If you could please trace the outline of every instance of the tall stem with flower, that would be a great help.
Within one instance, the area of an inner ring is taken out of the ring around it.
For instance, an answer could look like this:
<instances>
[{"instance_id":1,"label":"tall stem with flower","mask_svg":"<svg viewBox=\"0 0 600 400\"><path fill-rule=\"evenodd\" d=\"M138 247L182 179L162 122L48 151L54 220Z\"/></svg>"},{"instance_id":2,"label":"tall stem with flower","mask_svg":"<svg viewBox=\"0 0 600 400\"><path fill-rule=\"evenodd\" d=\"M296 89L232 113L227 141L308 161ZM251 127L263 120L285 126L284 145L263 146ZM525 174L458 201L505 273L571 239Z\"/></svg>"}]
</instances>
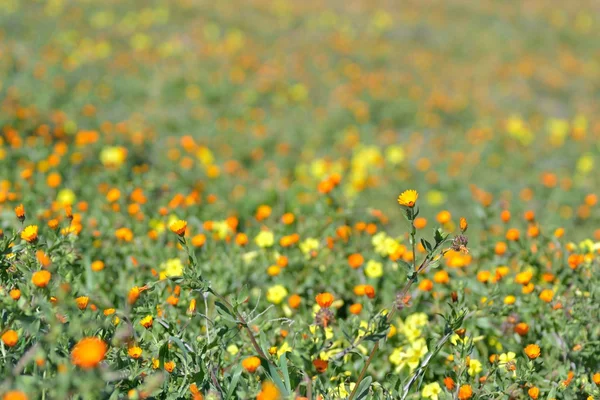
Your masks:
<instances>
[{"instance_id":1,"label":"tall stem with flower","mask_svg":"<svg viewBox=\"0 0 600 400\"><path fill-rule=\"evenodd\" d=\"M421 242L427 254L421 263L417 264L416 245L416 231L415 220L420 210L416 207L418 192L414 190L407 190L398 197L398 203L405 208L405 215L411 227L410 233L412 252L412 265L404 263L408 270L408 280L401 291L397 294L395 303L385 319L388 330L395 312L401 310L408 302L408 292L413 284L418 280L418 274L425 271L428 267L434 267L438 265L441 259L447 251L452 250L467 252L468 239L463 233L467 230L467 220L461 217L460 224L461 234L450 240L439 228L434 231L434 245L423 238ZM405 398L411 387L423 373L432 357L437 354L453 332L460 327L465 316L464 312L457 313L453 311L451 320L446 320L445 334L438 342L434 350L418 368L403 389L403 398ZM360 372L355 385L349 396L349 400L354 399L371 363L383 340L381 339L375 343L363 367ZM451 241L451 246L443 249L445 244ZM351 347L356 347L359 343L355 343Z\"/></svg>"}]
</instances>

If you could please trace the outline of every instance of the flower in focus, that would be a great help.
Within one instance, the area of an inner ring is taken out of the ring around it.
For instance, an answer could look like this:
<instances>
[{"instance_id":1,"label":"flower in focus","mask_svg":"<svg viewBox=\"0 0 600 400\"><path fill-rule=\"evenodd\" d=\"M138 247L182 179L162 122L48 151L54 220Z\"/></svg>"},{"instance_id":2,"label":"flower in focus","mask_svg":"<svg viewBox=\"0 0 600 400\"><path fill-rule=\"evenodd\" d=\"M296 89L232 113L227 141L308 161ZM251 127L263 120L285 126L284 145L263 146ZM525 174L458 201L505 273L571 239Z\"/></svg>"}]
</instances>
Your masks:
<instances>
[{"instance_id":1,"label":"flower in focus","mask_svg":"<svg viewBox=\"0 0 600 400\"><path fill-rule=\"evenodd\" d=\"M171 231L181 237L185 235L185 233L187 226L187 222L183 220L178 220L174 222L169 226L169 227Z\"/></svg>"},{"instance_id":2,"label":"flower in focus","mask_svg":"<svg viewBox=\"0 0 600 400\"><path fill-rule=\"evenodd\" d=\"M399 195L398 199L398 203L402 206L408 207L410 208L414 207L418 198L418 192L414 190L407 190L405 191Z\"/></svg>"},{"instance_id":3,"label":"flower in focus","mask_svg":"<svg viewBox=\"0 0 600 400\"><path fill-rule=\"evenodd\" d=\"M97 337L89 337L81 340L73 347L71 354L71 358L73 365L77 366L84 369L90 369L95 367L104 359L107 349L106 343Z\"/></svg>"},{"instance_id":4,"label":"flower in focus","mask_svg":"<svg viewBox=\"0 0 600 400\"><path fill-rule=\"evenodd\" d=\"M36 241L38 237L38 227L35 225L30 225L23 229L21 233L21 238L26 241L30 243L32 243Z\"/></svg>"},{"instance_id":5,"label":"flower in focus","mask_svg":"<svg viewBox=\"0 0 600 400\"><path fill-rule=\"evenodd\" d=\"M316 301L319 305L322 308L326 308L330 307L334 300L334 296L330 293L326 292L325 293L321 293L316 296Z\"/></svg>"},{"instance_id":6,"label":"flower in focus","mask_svg":"<svg viewBox=\"0 0 600 400\"><path fill-rule=\"evenodd\" d=\"M540 347L538 345L534 344L530 344L526 346L524 350L525 354L530 358L528 359L535 359L539 357L541 353Z\"/></svg>"}]
</instances>

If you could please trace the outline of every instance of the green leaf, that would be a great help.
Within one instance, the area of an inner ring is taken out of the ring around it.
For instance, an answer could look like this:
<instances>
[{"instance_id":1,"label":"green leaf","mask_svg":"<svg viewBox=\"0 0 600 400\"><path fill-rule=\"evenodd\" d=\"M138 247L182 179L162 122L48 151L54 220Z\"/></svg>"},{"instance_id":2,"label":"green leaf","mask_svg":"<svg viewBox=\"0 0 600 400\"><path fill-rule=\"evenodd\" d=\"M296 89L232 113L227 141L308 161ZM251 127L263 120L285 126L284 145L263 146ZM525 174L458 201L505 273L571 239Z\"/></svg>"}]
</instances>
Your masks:
<instances>
[{"instance_id":1,"label":"green leaf","mask_svg":"<svg viewBox=\"0 0 600 400\"><path fill-rule=\"evenodd\" d=\"M279 366L281 370L286 388L288 392L292 391L291 387L289 374L288 370L286 353L284 352L280 358L279 362Z\"/></svg>"},{"instance_id":2,"label":"green leaf","mask_svg":"<svg viewBox=\"0 0 600 400\"><path fill-rule=\"evenodd\" d=\"M229 385L227 390L226 399L232 398L232 396L234 393L237 386L242 373L242 368L241 364L238 364L234 369L232 373L232 378Z\"/></svg>"},{"instance_id":3,"label":"green leaf","mask_svg":"<svg viewBox=\"0 0 600 400\"><path fill-rule=\"evenodd\" d=\"M370 386L372 382L372 378L369 376L362 380L356 392L356 399L358 400L366 398L369 393Z\"/></svg>"}]
</instances>

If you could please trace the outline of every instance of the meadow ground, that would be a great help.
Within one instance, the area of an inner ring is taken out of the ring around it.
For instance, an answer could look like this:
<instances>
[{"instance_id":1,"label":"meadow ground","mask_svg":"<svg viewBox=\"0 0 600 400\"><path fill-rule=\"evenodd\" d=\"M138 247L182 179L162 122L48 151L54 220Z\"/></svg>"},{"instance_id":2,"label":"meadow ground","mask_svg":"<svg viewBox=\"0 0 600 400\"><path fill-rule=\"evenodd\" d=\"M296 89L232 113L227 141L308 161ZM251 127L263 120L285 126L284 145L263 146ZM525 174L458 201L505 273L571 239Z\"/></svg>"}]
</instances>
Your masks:
<instances>
[{"instance_id":1,"label":"meadow ground","mask_svg":"<svg viewBox=\"0 0 600 400\"><path fill-rule=\"evenodd\" d=\"M0 7L0 395L3 400L42 399L460 399L600 399L600 237L597 170L600 138L600 10L596 2L459 0L359 1L230 0L226 1L3 1Z\"/></svg>"}]
</instances>

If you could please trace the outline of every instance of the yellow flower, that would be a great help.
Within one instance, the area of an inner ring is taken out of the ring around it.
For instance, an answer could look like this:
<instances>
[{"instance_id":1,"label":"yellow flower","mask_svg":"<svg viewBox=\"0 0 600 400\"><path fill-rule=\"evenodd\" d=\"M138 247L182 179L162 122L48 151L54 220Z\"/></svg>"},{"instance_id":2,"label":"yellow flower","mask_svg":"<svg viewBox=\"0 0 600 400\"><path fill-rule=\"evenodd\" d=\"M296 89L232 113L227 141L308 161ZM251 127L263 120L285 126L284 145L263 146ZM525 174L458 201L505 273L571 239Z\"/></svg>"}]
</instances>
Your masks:
<instances>
[{"instance_id":1,"label":"yellow flower","mask_svg":"<svg viewBox=\"0 0 600 400\"><path fill-rule=\"evenodd\" d=\"M394 145L393 146L389 146L386 150L385 155L386 159L390 164L395 165L399 164L404 160L405 156L404 152L401 146Z\"/></svg>"},{"instance_id":2,"label":"yellow flower","mask_svg":"<svg viewBox=\"0 0 600 400\"><path fill-rule=\"evenodd\" d=\"M515 356L516 358L516 354L513 352L507 352L509 353L504 353L499 356L499 360L498 365L502 366L507 364L510 362L515 362L516 364Z\"/></svg>"},{"instance_id":3,"label":"yellow flower","mask_svg":"<svg viewBox=\"0 0 600 400\"><path fill-rule=\"evenodd\" d=\"M471 359L469 364L468 373L470 376L474 376L482 371L482 363L479 361L475 359Z\"/></svg>"},{"instance_id":4,"label":"yellow flower","mask_svg":"<svg viewBox=\"0 0 600 400\"><path fill-rule=\"evenodd\" d=\"M160 265L166 277L178 277L183 275L183 265L180 259L176 258L168 260Z\"/></svg>"},{"instance_id":5,"label":"yellow flower","mask_svg":"<svg viewBox=\"0 0 600 400\"><path fill-rule=\"evenodd\" d=\"M57 196L56 201L62 205L71 205L75 203L76 197L73 191L69 189L63 189L58 192Z\"/></svg>"},{"instance_id":6,"label":"yellow flower","mask_svg":"<svg viewBox=\"0 0 600 400\"><path fill-rule=\"evenodd\" d=\"M287 290L284 286L280 285L276 285L271 287L267 290L266 297L268 301L274 304L280 304L283 300L288 294Z\"/></svg>"},{"instance_id":7,"label":"yellow flower","mask_svg":"<svg viewBox=\"0 0 600 400\"><path fill-rule=\"evenodd\" d=\"M373 260L369 260L365 268L365 275L370 278L378 278L382 276L383 274L383 268L382 263Z\"/></svg>"},{"instance_id":8,"label":"yellow flower","mask_svg":"<svg viewBox=\"0 0 600 400\"><path fill-rule=\"evenodd\" d=\"M124 162L126 158L127 154L127 150L123 147L113 146L103 148L100 154L100 160L104 166L109 167L117 167L121 166Z\"/></svg>"},{"instance_id":9,"label":"yellow flower","mask_svg":"<svg viewBox=\"0 0 600 400\"><path fill-rule=\"evenodd\" d=\"M429 398L433 400L438 400L438 396L442 391L442 389L438 382L434 382L427 385L425 385L422 391L422 397L427 398Z\"/></svg>"},{"instance_id":10,"label":"yellow flower","mask_svg":"<svg viewBox=\"0 0 600 400\"><path fill-rule=\"evenodd\" d=\"M403 206L411 208L414 207L418 198L418 192L414 190L407 190L405 191L399 195L398 199L398 203Z\"/></svg>"},{"instance_id":11,"label":"yellow flower","mask_svg":"<svg viewBox=\"0 0 600 400\"><path fill-rule=\"evenodd\" d=\"M261 231L255 238L255 242L259 247L263 248L270 247L273 245L274 241L274 236L272 232L270 231Z\"/></svg>"},{"instance_id":12,"label":"yellow flower","mask_svg":"<svg viewBox=\"0 0 600 400\"><path fill-rule=\"evenodd\" d=\"M300 243L299 247L303 254L307 255L311 253L313 250L317 250L319 247L319 242L317 239L313 238L307 238L301 243Z\"/></svg>"},{"instance_id":13,"label":"yellow flower","mask_svg":"<svg viewBox=\"0 0 600 400\"><path fill-rule=\"evenodd\" d=\"M227 352L232 355L236 355L239 351L239 347L234 344L230 344L226 349Z\"/></svg>"},{"instance_id":14,"label":"yellow flower","mask_svg":"<svg viewBox=\"0 0 600 400\"><path fill-rule=\"evenodd\" d=\"M30 243L34 242L37 240L38 236L38 226L34 225L30 225L23 229L21 233L21 238L26 241Z\"/></svg>"}]
</instances>

